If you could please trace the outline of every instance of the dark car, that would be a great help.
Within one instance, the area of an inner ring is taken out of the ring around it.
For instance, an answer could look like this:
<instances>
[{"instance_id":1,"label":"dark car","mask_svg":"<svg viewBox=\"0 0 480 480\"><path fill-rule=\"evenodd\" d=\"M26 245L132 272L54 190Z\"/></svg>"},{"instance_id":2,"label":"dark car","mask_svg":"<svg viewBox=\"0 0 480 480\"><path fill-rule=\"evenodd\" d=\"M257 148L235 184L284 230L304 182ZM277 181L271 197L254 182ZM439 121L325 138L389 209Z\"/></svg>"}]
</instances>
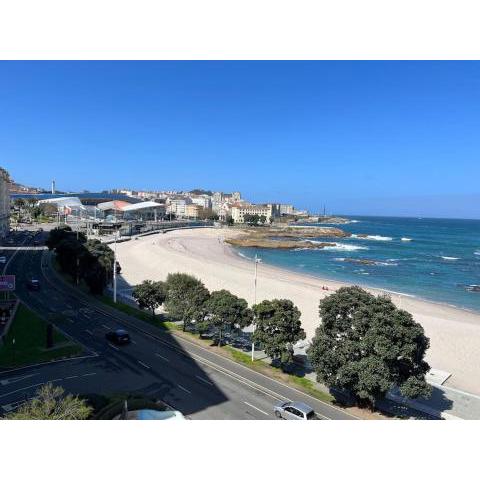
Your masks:
<instances>
[{"instance_id":1,"label":"dark car","mask_svg":"<svg viewBox=\"0 0 480 480\"><path fill-rule=\"evenodd\" d=\"M40 288L40 283L38 279L31 278L27 283L27 288L30 290L34 291L38 291Z\"/></svg>"},{"instance_id":2,"label":"dark car","mask_svg":"<svg viewBox=\"0 0 480 480\"><path fill-rule=\"evenodd\" d=\"M130 343L131 339L129 334L126 330L120 329L119 329L107 332L105 336L108 341L117 345L124 345Z\"/></svg>"}]
</instances>

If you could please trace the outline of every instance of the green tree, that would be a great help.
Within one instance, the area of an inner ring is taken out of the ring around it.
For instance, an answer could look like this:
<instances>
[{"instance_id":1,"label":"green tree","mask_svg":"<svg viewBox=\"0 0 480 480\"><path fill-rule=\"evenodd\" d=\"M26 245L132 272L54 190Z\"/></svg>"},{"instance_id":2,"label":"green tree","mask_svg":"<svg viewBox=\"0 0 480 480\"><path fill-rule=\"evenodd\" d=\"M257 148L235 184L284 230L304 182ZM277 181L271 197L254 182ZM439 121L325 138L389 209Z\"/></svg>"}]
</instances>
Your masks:
<instances>
[{"instance_id":1,"label":"green tree","mask_svg":"<svg viewBox=\"0 0 480 480\"><path fill-rule=\"evenodd\" d=\"M168 275L166 281L167 297L165 303L165 307L170 316L175 319L183 322L183 330L185 331L187 325L195 321L203 321L205 317L205 304L209 297L209 291L200 280L190 275L183 273L174 273Z\"/></svg>"},{"instance_id":2,"label":"green tree","mask_svg":"<svg viewBox=\"0 0 480 480\"><path fill-rule=\"evenodd\" d=\"M301 326L300 318L301 314L298 308L294 305L292 301L284 299L276 299L272 300L265 300L253 307L255 322L255 331L253 336L254 342L262 342L266 354L274 361L278 361L282 369L286 370L292 363L293 359L293 345L300 340L305 339L305 333Z\"/></svg>"},{"instance_id":3,"label":"green tree","mask_svg":"<svg viewBox=\"0 0 480 480\"><path fill-rule=\"evenodd\" d=\"M383 398L392 387L398 386L402 394L408 397L429 396L432 388L425 382L425 375L431 367L423 360L430 341L424 334L424 330L407 311L398 309L388 296L375 296L356 286L340 288L337 292L320 301L320 315L322 322L317 329L308 352L308 357L317 374L317 379L330 387L347 391L354 395L360 405L374 405L377 400Z\"/></svg>"},{"instance_id":4,"label":"green tree","mask_svg":"<svg viewBox=\"0 0 480 480\"><path fill-rule=\"evenodd\" d=\"M259 218L259 222L262 223L263 226L266 222L267 220L267 218L265 215L261 215Z\"/></svg>"},{"instance_id":5,"label":"green tree","mask_svg":"<svg viewBox=\"0 0 480 480\"><path fill-rule=\"evenodd\" d=\"M206 311L205 324L213 326L219 331L219 345L222 344L223 335L226 328L244 328L252 323L252 311L248 308L248 304L245 300L234 295L226 290L219 290L211 293L210 297L206 302Z\"/></svg>"},{"instance_id":6,"label":"green tree","mask_svg":"<svg viewBox=\"0 0 480 480\"><path fill-rule=\"evenodd\" d=\"M88 240L85 244L86 251L80 257L80 274L85 280L91 292L95 294L102 294L107 284L111 282L113 275L114 252L108 245L103 243L98 240Z\"/></svg>"},{"instance_id":7,"label":"green tree","mask_svg":"<svg viewBox=\"0 0 480 480\"><path fill-rule=\"evenodd\" d=\"M145 280L140 284L135 286L132 294L138 305L142 309L146 309L150 310L153 318L155 318L155 310L163 304L166 298L166 286L164 282L158 281Z\"/></svg>"},{"instance_id":8,"label":"green tree","mask_svg":"<svg viewBox=\"0 0 480 480\"><path fill-rule=\"evenodd\" d=\"M45 243L49 250L54 250L58 245L62 241L73 236L72 227L65 225L54 228L50 231L48 238Z\"/></svg>"},{"instance_id":9,"label":"green tree","mask_svg":"<svg viewBox=\"0 0 480 480\"><path fill-rule=\"evenodd\" d=\"M50 383L42 386L36 393L36 396L25 403L14 412L7 415L5 418L15 420L83 420L88 418L92 412L92 408L87 405L86 401L70 394L65 395L62 387L54 386Z\"/></svg>"}]
</instances>

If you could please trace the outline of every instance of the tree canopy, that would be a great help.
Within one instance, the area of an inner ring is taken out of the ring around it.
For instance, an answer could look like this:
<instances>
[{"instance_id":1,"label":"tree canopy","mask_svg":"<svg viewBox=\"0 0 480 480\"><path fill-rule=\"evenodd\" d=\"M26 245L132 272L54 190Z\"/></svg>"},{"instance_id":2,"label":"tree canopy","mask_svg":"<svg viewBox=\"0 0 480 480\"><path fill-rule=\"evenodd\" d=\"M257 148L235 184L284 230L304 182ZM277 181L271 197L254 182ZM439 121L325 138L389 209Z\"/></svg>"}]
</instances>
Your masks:
<instances>
[{"instance_id":1,"label":"tree canopy","mask_svg":"<svg viewBox=\"0 0 480 480\"><path fill-rule=\"evenodd\" d=\"M167 289L164 282L158 281L145 280L140 284L134 287L132 295L141 309L147 309L151 311L153 318L155 315L155 310L163 304L166 298Z\"/></svg>"},{"instance_id":2,"label":"tree canopy","mask_svg":"<svg viewBox=\"0 0 480 480\"><path fill-rule=\"evenodd\" d=\"M187 325L195 321L203 321L205 317L205 304L209 297L209 291L200 280L191 275L183 273L173 273L168 275L165 283L167 291L167 295L165 303L165 307L170 316L183 322L183 330L185 330Z\"/></svg>"},{"instance_id":3,"label":"tree canopy","mask_svg":"<svg viewBox=\"0 0 480 480\"><path fill-rule=\"evenodd\" d=\"M374 405L375 401L383 397L394 386L398 386L402 394L408 397L429 396L431 389L424 379L430 367L423 359L429 346L429 340L424 334L424 330L407 311L398 309L388 296L375 296L356 286L340 288L337 292L321 300L319 309L322 322L317 329L308 352L309 359L317 374L317 379L330 387L348 391L355 396L359 403Z\"/></svg>"},{"instance_id":4,"label":"tree canopy","mask_svg":"<svg viewBox=\"0 0 480 480\"><path fill-rule=\"evenodd\" d=\"M305 333L301 326L300 318L301 314L298 308L294 305L292 301L285 299L275 299L273 300L265 300L253 307L255 322L255 331L253 337L255 342L261 342L264 347L265 353L275 361L279 361L282 368L284 369L293 362L293 345L300 340L305 339Z\"/></svg>"},{"instance_id":5,"label":"tree canopy","mask_svg":"<svg viewBox=\"0 0 480 480\"><path fill-rule=\"evenodd\" d=\"M221 344L224 330L228 327L233 328L243 328L251 324L252 320L252 311L248 308L248 304L245 300L234 295L226 290L219 290L211 293L210 297L206 302L205 306L206 312L205 323L217 328L219 332L219 343Z\"/></svg>"},{"instance_id":6,"label":"tree canopy","mask_svg":"<svg viewBox=\"0 0 480 480\"><path fill-rule=\"evenodd\" d=\"M14 412L7 415L6 418L16 420L80 420L87 419L90 415L92 411L91 407L87 405L86 401L70 394L65 395L64 389L58 386L54 386L50 383L44 385L36 392L36 396L22 405Z\"/></svg>"}]
</instances>

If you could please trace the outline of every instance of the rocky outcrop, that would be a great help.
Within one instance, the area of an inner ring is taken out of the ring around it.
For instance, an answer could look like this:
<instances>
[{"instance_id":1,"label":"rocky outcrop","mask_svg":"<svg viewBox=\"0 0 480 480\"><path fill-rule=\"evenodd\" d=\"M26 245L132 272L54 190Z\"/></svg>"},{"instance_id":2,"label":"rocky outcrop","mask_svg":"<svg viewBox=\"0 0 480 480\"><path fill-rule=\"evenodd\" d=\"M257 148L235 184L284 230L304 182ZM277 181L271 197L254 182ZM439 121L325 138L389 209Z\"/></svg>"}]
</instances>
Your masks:
<instances>
[{"instance_id":1,"label":"rocky outcrop","mask_svg":"<svg viewBox=\"0 0 480 480\"><path fill-rule=\"evenodd\" d=\"M264 248L285 249L295 249L299 248L314 249L322 248L326 246L335 246L335 243L327 242L313 242L305 239L312 238L341 238L350 236L350 234L338 228L316 227L256 227L243 230L242 235L225 240L228 243L235 246Z\"/></svg>"},{"instance_id":2,"label":"rocky outcrop","mask_svg":"<svg viewBox=\"0 0 480 480\"><path fill-rule=\"evenodd\" d=\"M224 240L228 243L234 246L279 249L315 249L322 248L326 246L335 246L335 243L326 242L316 243L306 240L280 240L258 237L241 237Z\"/></svg>"}]
</instances>

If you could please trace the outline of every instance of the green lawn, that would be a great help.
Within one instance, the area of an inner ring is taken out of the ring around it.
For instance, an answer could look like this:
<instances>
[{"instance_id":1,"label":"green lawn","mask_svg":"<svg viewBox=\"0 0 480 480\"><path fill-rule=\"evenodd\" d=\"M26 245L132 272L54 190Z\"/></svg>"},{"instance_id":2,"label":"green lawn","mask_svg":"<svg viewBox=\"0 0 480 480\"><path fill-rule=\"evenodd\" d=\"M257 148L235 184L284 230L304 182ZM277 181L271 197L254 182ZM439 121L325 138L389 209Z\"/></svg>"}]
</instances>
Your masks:
<instances>
[{"instance_id":1,"label":"green lawn","mask_svg":"<svg viewBox=\"0 0 480 480\"><path fill-rule=\"evenodd\" d=\"M112 298L103 295L102 296L96 297L101 301L107 305L116 309L124 313L149 323L162 329L168 330L177 329L176 325L172 322L164 321L160 315L155 315L155 317L148 313L132 306L121 302L114 303Z\"/></svg>"},{"instance_id":2,"label":"green lawn","mask_svg":"<svg viewBox=\"0 0 480 480\"><path fill-rule=\"evenodd\" d=\"M47 323L21 303L17 311L16 316L4 341L3 345L0 345L0 368L11 368L48 361L56 359L78 355L82 350L80 346L72 342L56 329L54 331L54 348L46 351L46 337ZM12 343L15 338L15 344Z\"/></svg>"}]
</instances>

